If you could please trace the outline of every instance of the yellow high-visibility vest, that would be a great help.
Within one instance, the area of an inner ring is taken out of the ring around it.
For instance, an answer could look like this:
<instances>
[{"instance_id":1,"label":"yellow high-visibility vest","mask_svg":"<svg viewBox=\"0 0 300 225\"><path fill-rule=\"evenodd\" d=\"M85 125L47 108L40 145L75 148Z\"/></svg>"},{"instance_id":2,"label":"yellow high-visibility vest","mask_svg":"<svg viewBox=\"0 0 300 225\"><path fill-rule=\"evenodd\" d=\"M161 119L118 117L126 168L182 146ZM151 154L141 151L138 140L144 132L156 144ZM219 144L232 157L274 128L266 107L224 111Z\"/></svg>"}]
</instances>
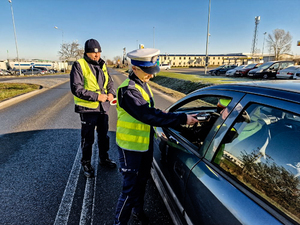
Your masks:
<instances>
[{"instance_id":1,"label":"yellow high-visibility vest","mask_svg":"<svg viewBox=\"0 0 300 225\"><path fill-rule=\"evenodd\" d=\"M77 60L79 63L81 67L84 79L84 88L87 90L92 91L96 93L101 94L100 88L96 78L94 74L92 72L88 64L84 58ZM99 106L99 102L97 101L92 101L84 100L75 96L74 95L74 100L75 104L81 106L89 108L95 109ZM109 77L107 71L106 65L104 64L102 69L104 73L105 79L105 81L103 87L103 88L106 94L107 92L107 86Z\"/></svg>"},{"instance_id":2,"label":"yellow high-visibility vest","mask_svg":"<svg viewBox=\"0 0 300 225\"><path fill-rule=\"evenodd\" d=\"M124 149L134 151L147 151L149 147L150 139L150 132L151 126L140 121L136 119L126 112L123 108L119 106L119 101L117 101L117 110L118 118L117 122L116 141L118 146ZM144 99L148 102L150 107L150 97L144 89L140 85L135 84L135 88L141 93ZM129 85L130 79L126 79L119 87L117 91L117 97L118 95L119 89ZM152 98L153 94L151 90L149 85L147 84L149 90Z\"/></svg>"}]
</instances>

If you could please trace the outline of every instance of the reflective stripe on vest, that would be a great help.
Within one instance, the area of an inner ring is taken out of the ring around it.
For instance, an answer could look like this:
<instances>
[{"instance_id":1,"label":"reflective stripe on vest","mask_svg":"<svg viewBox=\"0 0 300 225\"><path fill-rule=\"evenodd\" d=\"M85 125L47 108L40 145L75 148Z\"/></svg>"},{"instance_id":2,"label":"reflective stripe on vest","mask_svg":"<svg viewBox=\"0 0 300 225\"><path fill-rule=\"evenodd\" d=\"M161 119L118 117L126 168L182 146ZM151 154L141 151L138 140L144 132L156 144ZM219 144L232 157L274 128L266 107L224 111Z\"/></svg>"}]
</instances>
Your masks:
<instances>
[{"instance_id":1,"label":"reflective stripe on vest","mask_svg":"<svg viewBox=\"0 0 300 225\"><path fill-rule=\"evenodd\" d=\"M92 72L87 62L82 58L83 59L79 59L78 61L81 67L83 76L84 78L84 89L95 92L96 93L101 94L101 91L99 85L95 76ZM74 100L75 104L81 106L89 108L95 109L99 106L99 102L97 101L92 101L84 100L75 96L74 95ZM104 64L102 69L104 73L105 79L105 81L103 87L103 88L106 94L107 92L107 86L109 77L107 71L106 65Z\"/></svg>"},{"instance_id":2,"label":"reflective stripe on vest","mask_svg":"<svg viewBox=\"0 0 300 225\"><path fill-rule=\"evenodd\" d=\"M129 114L122 108L119 105L119 101L117 101L117 108L118 118L117 122L116 141L118 146L124 149L134 151L147 151L149 147L150 139L150 130L151 126L147 124L140 122L142 121L137 120ZM118 95L119 89L124 87L129 86L128 88L136 88L142 95L144 99L148 102L150 107L150 97L144 89L140 86L136 84L132 81L130 83L130 79L126 79L119 87L117 91L117 97ZM149 85L147 84L149 90L152 98L153 94Z\"/></svg>"}]
</instances>

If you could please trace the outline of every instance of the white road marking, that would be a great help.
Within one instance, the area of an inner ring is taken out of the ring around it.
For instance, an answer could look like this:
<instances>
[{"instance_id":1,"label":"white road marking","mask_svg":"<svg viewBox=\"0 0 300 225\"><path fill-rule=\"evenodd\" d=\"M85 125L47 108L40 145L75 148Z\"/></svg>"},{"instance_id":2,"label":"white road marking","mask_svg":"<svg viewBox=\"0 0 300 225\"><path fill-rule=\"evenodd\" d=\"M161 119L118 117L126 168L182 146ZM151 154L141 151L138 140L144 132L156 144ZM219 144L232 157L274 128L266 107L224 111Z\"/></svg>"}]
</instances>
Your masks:
<instances>
[{"instance_id":1,"label":"white road marking","mask_svg":"<svg viewBox=\"0 0 300 225\"><path fill-rule=\"evenodd\" d=\"M55 225L60 225L67 224L72 205L73 200L76 189L80 171L81 166L80 162L81 156L81 147L79 146L70 174L68 180L58 211L56 217L54 224Z\"/></svg>"},{"instance_id":2,"label":"white road marking","mask_svg":"<svg viewBox=\"0 0 300 225\"><path fill-rule=\"evenodd\" d=\"M97 135L95 132L95 142L93 145L93 151L91 163L93 166L95 170L95 178L88 178L86 183L83 201L81 214L80 219L80 225L94 224L93 223L94 212L95 204L96 189L97 179L97 173L99 161L99 152L97 142Z\"/></svg>"}]
</instances>

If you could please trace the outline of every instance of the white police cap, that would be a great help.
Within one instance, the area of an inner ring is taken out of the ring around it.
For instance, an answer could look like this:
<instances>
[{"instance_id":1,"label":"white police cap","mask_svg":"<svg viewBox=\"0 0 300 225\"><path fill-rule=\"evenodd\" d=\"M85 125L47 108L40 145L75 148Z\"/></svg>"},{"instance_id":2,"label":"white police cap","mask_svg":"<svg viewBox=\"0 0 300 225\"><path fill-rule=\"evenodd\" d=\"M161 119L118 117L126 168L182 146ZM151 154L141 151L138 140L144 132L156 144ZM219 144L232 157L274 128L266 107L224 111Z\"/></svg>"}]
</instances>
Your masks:
<instances>
[{"instance_id":1,"label":"white police cap","mask_svg":"<svg viewBox=\"0 0 300 225\"><path fill-rule=\"evenodd\" d=\"M158 63L160 51L161 50L149 48L145 48L143 49L138 49L127 53L127 55L131 60L131 64L140 68L145 72L149 74L154 74L159 72L160 70Z\"/></svg>"}]
</instances>

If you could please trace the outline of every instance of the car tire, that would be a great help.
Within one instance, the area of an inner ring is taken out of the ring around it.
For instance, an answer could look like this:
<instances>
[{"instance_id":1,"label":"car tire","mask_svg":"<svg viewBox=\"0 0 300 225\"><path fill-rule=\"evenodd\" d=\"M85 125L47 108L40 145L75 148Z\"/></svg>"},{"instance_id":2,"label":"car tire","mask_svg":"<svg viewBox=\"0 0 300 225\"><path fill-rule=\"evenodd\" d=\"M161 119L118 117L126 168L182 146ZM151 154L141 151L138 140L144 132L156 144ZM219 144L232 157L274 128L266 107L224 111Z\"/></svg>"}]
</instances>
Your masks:
<instances>
[{"instance_id":1,"label":"car tire","mask_svg":"<svg viewBox=\"0 0 300 225\"><path fill-rule=\"evenodd\" d=\"M217 71L216 74L218 76L220 76L220 71Z\"/></svg>"},{"instance_id":2,"label":"car tire","mask_svg":"<svg viewBox=\"0 0 300 225\"><path fill-rule=\"evenodd\" d=\"M268 74L264 74L262 78L264 79L268 79Z\"/></svg>"}]
</instances>

